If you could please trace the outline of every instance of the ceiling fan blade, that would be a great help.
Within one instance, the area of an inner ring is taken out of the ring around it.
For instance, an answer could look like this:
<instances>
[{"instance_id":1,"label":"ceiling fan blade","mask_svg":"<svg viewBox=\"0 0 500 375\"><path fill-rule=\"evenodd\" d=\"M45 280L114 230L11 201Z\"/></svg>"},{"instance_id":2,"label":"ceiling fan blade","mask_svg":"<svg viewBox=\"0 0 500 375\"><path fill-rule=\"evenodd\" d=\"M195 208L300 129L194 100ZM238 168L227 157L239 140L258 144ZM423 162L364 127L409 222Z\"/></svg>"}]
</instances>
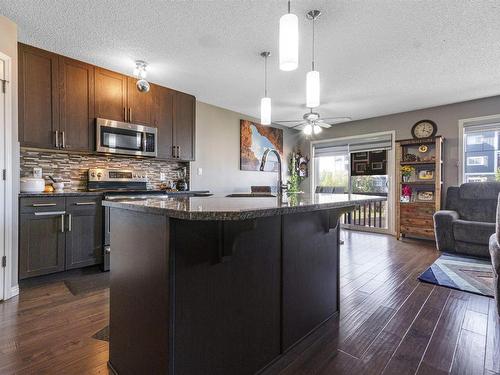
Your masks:
<instances>
[{"instance_id":1,"label":"ceiling fan blade","mask_svg":"<svg viewBox=\"0 0 500 375\"><path fill-rule=\"evenodd\" d=\"M324 122L318 122L317 125L319 125L319 126L327 129L332 127L332 125Z\"/></svg>"},{"instance_id":2,"label":"ceiling fan blade","mask_svg":"<svg viewBox=\"0 0 500 375\"><path fill-rule=\"evenodd\" d=\"M352 118L350 117L329 117L327 118L322 118L320 119L324 122L327 122L331 124L334 123L347 122L352 120Z\"/></svg>"},{"instance_id":3,"label":"ceiling fan blade","mask_svg":"<svg viewBox=\"0 0 500 375\"><path fill-rule=\"evenodd\" d=\"M272 122L279 123L294 123L303 122L303 119L299 119L301 120L292 120L278 121L274 121Z\"/></svg>"}]
</instances>

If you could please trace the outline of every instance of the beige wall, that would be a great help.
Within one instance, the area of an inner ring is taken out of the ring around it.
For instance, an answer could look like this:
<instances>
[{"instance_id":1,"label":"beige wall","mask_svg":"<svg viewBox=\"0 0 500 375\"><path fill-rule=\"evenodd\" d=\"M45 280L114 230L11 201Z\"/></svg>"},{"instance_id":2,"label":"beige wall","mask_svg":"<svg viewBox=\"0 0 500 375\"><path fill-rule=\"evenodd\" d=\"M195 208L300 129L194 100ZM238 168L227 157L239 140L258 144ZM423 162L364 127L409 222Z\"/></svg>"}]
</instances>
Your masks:
<instances>
[{"instance_id":1,"label":"beige wall","mask_svg":"<svg viewBox=\"0 0 500 375\"><path fill-rule=\"evenodd\" d=\"M19 184L18 180L19 176L19 160L18 131L17 120L18 116L17 105L17 84L18 80L17 67L17 27L15 23L0 15L0 52L7 55L11 58L11 71L9 84L11 89L12 101L12 108L11 139L7 139L6 142L10 142L12 152L11 155L12 164L7 166L7 173L9 178L11 177L8 182L12 181L13 190L12 195L12 199L7 199L6 204L12 204L12 232L11 230L12 245L12 249L6 249L7 261L12 271L11 276L11 286L15 287L18 283L17 277L18 239L18 190Z\"/></svg>"},{"instance_id":2,"label":"beige wall","mask_svg":"<svg viewBox=\"0 0 500 375\"><path fill-rule=\"evenodd\" d=\"M414 123L423 119L430 119L437 123L439 135L443 135L445 139L444 154L444 177L445 187L458 185L459 177L458 121L462 119L500 114L500 96L493 97L413 111L335 125L321 134L317 139L323 139L343 137L392 130L396 130L396 139L404 139L411 138L411 129ZM303 189L309 189L309 180L303 182ZM304 142L303 151L309 150L309 142Z\"/></svg>"},{"instance_id":3,"label":"beige wall","mask_svg":"<svg viewBox=\"0 0 500 375\"><path fill-rule=\"evenodd\" d=\"M250 185L267 185L276 186L277 174L273 172L241 171L239 166L240 152L240 119L257 120L235 112L197 101L196 112L196 161L191 163L191 190L207 189L215 193L242 192L250 191ZM284 130L284 158L285 160L297 141L298 133L290 130ZM286 160L285 161L283 179L286 180ZM198 167L203 169L202 175L198 176Z\"/></svg>"}]
</instances>

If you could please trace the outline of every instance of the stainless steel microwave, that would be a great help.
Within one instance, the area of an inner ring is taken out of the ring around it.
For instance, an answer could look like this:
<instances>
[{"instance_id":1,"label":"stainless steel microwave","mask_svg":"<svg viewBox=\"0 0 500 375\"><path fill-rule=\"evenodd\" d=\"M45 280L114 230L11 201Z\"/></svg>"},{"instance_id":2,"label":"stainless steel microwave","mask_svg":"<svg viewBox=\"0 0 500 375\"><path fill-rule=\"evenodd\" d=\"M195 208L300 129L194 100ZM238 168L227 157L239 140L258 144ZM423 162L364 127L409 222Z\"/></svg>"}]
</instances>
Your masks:
<instances>
[{"instance_id":1,"label":"stainless steel microwave","mask_svg":"<svg viewBox=\"0 0 500 375\"><path fill-rule=\"evenodd\" d=\"M105 119L97 118L96 123L96 152L120 154L139 156L157 157L157 130L156 128Z\"/></svg>"}]
</instances>

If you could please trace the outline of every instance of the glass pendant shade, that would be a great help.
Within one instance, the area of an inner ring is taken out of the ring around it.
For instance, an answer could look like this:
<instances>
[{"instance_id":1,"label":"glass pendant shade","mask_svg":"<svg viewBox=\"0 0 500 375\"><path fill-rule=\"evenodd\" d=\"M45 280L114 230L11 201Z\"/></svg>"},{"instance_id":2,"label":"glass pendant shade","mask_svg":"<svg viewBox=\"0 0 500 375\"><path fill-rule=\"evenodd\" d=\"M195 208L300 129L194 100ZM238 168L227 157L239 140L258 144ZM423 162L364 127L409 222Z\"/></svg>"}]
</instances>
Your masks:
<instances>
[{"instance_id":1,"label":"glass pendant shade","mask_svg":"<svg viewBox=\"0 0 500 375\"><path fill-rule=\"evenodd\" d=\"M261 100L261 124L264 125L270 125L271 123L271 98L267 97L263 97Z\"/></svg>"},{"instance_id":2,"label":"glass pendant shade","mask_svg":"<svg viewBox=\"0 0 500 375\"><path fill-rule=\"evenodd\" d=\"M306 135L311 135L313 131L313 126L310 124L308 124L304 127L303 132Z\"/></svg>"},{"instance_id":3,"label":"glass pendant shade","mask_svg":"<svg viewBox=\"0 0 500 375\"><path fill-rule=\"evenodd\" d=\"M316 123L313 127L313 130L314 134L318 134L322 132L322 128L318 125Z\"/></svg>"},{"instance_id":4,"label":"glass pendant shade","mask_svg":"<svg viewBox=\"0 0 500 375\"><path fill-rule=\"evenodd\" d=\"M298 18L295 14L287 13L280 18L279 27L279 66L282 71L292 71L298 68Z\"/></svg>"},{"instance_id":5,"label":"glass pendant shade","mask_svg":"<svg viewBox=\"0 0 500 375\"><path fill-rule=\"evenodd\" d=\"M306 79L306 106L309 108L317 108L320 104L320 75L318 71L314 71L307 72Z\"/></svg>"}]
</instances>

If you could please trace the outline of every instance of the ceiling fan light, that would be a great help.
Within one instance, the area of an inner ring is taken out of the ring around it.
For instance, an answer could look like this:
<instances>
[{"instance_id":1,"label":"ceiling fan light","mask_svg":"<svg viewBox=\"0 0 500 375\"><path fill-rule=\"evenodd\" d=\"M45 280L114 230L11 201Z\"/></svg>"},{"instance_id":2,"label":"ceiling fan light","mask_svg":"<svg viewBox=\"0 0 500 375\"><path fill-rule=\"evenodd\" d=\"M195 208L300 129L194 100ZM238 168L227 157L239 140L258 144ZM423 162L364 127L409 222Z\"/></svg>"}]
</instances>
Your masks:
<instances>
[{"instance_id":1,"label":"ceiling fan light","mask_svg":"<svg viewBox=\"0 0 500 375\"><path fill-rule=\"evenodd\" d=\"M303 130L303 133L306 135L311 135L313 131L313 126L310 124L306 124Z\"/></svg>"},{"instance_id":2,"label":"ceiling fan light","mask_svg":"<svg viewBox=\"0 0 500 375\"><path fill-rule=\"evenodd\" d=\"M267 97L263 97L261 100L261 124L264 125L270 125L271 123L271 98Z\"/></svg>"},{"instance_id":3,"label":"ceiling fan light","mask_svg":"<svg viewBox=\"0 0 500 375\"><path fill-rule=\"evenodd\" d=\"M298 68L298 18L295 14L287 13L280 18L279 25L279 63L281 71L292 71Z\"/></svg>"},{"instance_id":4,"label":"ceiling fan light","mask_svg":"<svg viewBox=\"0 0 500 375\"><path fill-rule=\"evenodd\" d=\"M309 108L314 108L320 106L320 75L318 71L312 71L308 72L306 76L306 106Z\"/></svg>"},{"instance_id":5,"label":"ceiling fan light","mask_svg":"<svg viewBox=\"0 0 500 375\"><path fill-rule=\"evenodd\" d=\"M320 126L316 124L313 127L313 131L315 135L321 133L322 131L322 130L321 126Z\"/></svg>"}]
</instances>

